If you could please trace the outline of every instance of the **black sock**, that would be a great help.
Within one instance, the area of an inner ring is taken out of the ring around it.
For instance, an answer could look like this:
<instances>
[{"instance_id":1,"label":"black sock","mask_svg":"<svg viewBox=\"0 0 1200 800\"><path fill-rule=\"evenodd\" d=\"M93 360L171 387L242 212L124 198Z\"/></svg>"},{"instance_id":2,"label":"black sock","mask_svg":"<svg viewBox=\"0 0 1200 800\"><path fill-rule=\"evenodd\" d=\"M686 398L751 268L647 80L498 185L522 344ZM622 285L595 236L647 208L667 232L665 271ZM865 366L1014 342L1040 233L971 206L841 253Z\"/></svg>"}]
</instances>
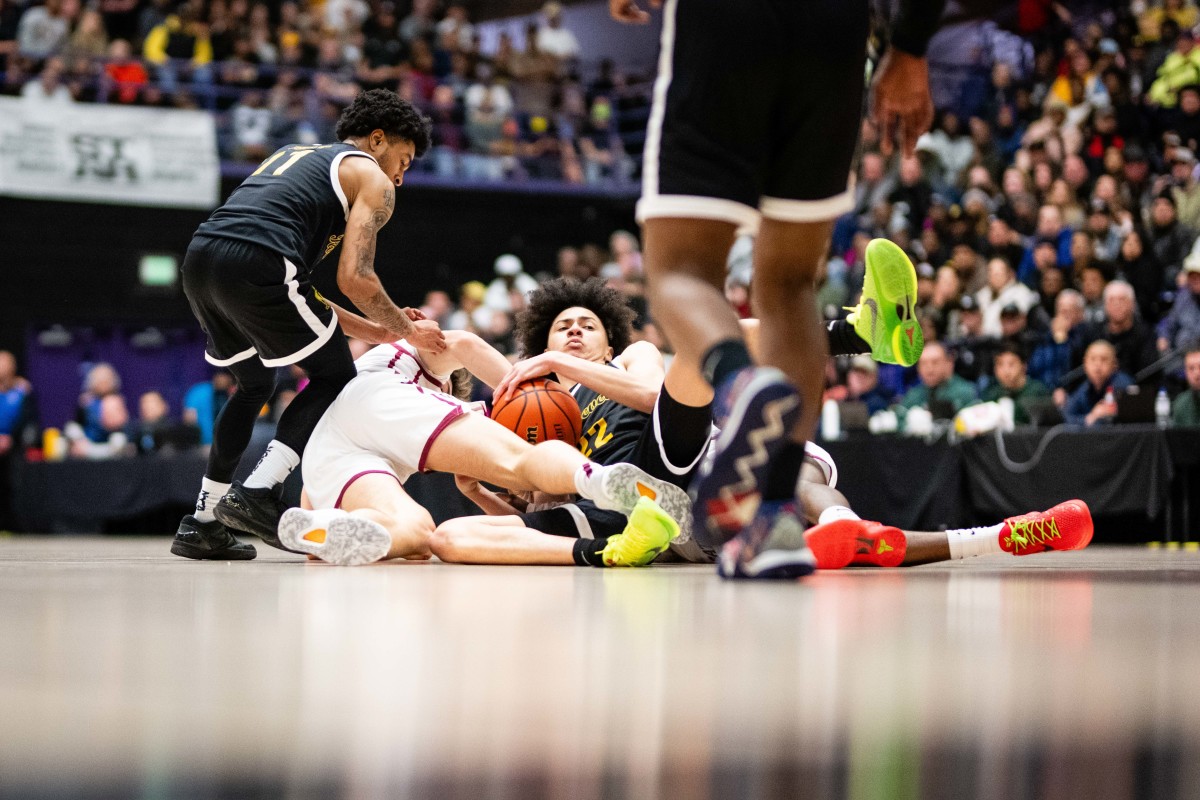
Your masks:
<instances>
[{"instance_id":1,"label":"black sock","mask_svg":"<svg viewBox=\"0 0 1200 800\"><path fill-rule=\"evenodd\" d=\"M714 388L720 386L728 376L753 363L743 341L736 339L730 339L718 343L708 350L701 359L701 371L705 378Z\"/></svg>"},{"instance_id":2,"label":"black sock","mask_svg":"<svg viewBox=\"0 0 1200 800\"><path fill-rule=\"evenodd\" d=\"M827 324L828 344L830 356L865 354L871 352L871 346L857 334L853 326L845 320L833 320Z\"/></svg>"},{"instance_id":3,"label":"black sock","mask_svg":"<svg viewBox=\"0 0 1200 800\"><path fill-rule=\"evenodd\" d=\"M577 539L573 546L573 558L577 566L584 566L605 567L601 553L607 544L607 539Z\"/></svg>"},{"instance_id":4,"label":"black sock","mask_svg":"<svg viewBox=\"0 0 1200 800\"><path fill-rule=\"evenodd\" d=\"M805 455L805 445L789 442L772 462L763 495L763 501L773 501L790 500L796 498L796 490Z\"/></svg>"}]
</instances>

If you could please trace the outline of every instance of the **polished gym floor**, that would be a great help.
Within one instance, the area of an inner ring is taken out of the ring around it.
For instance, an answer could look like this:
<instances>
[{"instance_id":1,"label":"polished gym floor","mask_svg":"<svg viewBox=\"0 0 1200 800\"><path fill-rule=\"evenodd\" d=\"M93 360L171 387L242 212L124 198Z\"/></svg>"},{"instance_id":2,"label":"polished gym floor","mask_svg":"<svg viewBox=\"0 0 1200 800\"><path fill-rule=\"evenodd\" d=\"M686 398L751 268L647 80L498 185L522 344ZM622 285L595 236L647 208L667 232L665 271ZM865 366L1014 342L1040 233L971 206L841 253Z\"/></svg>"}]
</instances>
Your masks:
<instances>
[{"instance_id":1,"label":"polished gym floor","mask_svg":"<svg viewBox=\"0 0 1200 800\"><path fill-rule=\"evenodd\" d=\"M234 563L193 563L169 555L167 538L0 537L0 797L643 798L674 797L965 798L1200 798L1200 552L1104 547L1026 557L997 556L912 569L828 572L788 585L724 583L708 567L680 566L630 570L485 567L410 562L340 569L261 547L258 561Z\"/></svg>"}]
</instances>

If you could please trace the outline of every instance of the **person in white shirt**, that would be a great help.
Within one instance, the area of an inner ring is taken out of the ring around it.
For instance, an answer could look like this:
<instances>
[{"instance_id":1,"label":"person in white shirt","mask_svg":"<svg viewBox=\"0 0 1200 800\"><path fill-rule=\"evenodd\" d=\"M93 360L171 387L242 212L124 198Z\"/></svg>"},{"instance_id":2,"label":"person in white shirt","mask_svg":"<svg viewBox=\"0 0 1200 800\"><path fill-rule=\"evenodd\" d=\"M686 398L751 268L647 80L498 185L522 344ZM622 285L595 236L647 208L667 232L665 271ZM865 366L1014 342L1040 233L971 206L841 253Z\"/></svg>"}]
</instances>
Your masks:
<instances>
[{"instance_id":1,"label":"person in white shirt","mask_svg":"<svg viewBox=\"0 0 1200 800\"><path fill-rule=\"evenodd\" d=\"M580 54L580 46L578 41L571 31L562 26L562 5L552 0L543 6L542 13L545 18L545 23L538 31L538 47L540 51L550 54L560 59L566 60L578 58Z\"/></svg>"},{"instance_id":2,"label":"person in white shirt","mask_svg":"<svg viewBox=\"0 0 1200 800\"><path fill-rule=\"evenodd\" d=\"M537 281L523 270L523 264L519 258L511 254L503 254L495 260L494 269L497 276L488 286L484 299L484 306L490 310L506 313L513 313L521 309L524 304L523 300L514 303L514 294L523 297L538 287Z\"/></svg>"},{"instance_id":3,"label":"person in white shirt","mask_svg":"<svg viewBox=\"0 0 1200 800\"><path fill-rule=\"evenodd\" d=\"M1037 293L1017 280L1012 266L1005 258L995 257L987 263L987 285L978 291L975 297L982 311L983 324L982 331L984 335L998 337L1002 335L1000 319L1002 309L1009 305L1015 305L1023 312L1027 313L1039 300Z\"/></svg>"}]
</instances>

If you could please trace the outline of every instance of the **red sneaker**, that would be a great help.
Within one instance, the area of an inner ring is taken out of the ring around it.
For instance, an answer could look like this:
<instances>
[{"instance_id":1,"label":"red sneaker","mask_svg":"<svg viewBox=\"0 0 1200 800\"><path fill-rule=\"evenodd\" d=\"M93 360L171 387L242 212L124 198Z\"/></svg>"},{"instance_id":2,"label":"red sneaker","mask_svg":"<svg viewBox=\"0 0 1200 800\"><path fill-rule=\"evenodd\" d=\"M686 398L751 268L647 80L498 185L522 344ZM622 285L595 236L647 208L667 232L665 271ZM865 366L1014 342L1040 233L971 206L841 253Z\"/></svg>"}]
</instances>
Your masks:
<instances>
[{"instance_id":1,"label":"red sneaker","mask_svg":"<svg viewBox=\"0 0 1200 800\"><path fill-rule=\"evenodd\" d=\"M1093 536L1093 523L1088 506L1084 501L1076 499L1061 503L1044 512L1033 512L1005 519L999 535L1001 548L1015 555L1024 555L1051 550L1075 550L1085 548Z\"/></svg>"},{"instance_id":2,"label":"red sneaker","mask_svg":"<svg viewBox=\"0 0 1200 800\"><path fill-rule=\"evenodd\" d=\"M906 537L900 529L865 520L842 519L811 527L805 533L806 543L817 559L818 569L839 569L852 564L863 564L887 567L897 567L903 562L906 550Z\"/></svg>"}]
</instances>

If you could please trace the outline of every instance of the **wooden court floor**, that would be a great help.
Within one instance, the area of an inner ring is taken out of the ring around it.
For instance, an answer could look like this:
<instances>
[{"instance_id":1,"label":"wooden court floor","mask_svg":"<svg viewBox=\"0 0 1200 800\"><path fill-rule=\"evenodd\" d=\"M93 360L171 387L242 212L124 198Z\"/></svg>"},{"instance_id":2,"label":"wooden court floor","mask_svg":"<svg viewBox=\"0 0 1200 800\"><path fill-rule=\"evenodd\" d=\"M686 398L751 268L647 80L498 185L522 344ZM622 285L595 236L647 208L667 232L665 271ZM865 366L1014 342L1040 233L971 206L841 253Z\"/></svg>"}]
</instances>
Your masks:
<instances>
[{"instance_id":1,"label":"wooden court floor","mask_svg":"<svg viewBox=\"0 0 1200 800\"><path fill-rule=\"evenodd\" d=\"M248 563L196 563L171 557L166 538L0 538L0 797L169 798L329 797L531 798L535 797L1106 798L1200 797L1200 553L1110 547L1021 558L999 556L901 571L855 570L824 573L788 586L720 582L708 567L661 567L632 571L406 564L339 569L271 551Z\"/></svg>"}]
</instances>

